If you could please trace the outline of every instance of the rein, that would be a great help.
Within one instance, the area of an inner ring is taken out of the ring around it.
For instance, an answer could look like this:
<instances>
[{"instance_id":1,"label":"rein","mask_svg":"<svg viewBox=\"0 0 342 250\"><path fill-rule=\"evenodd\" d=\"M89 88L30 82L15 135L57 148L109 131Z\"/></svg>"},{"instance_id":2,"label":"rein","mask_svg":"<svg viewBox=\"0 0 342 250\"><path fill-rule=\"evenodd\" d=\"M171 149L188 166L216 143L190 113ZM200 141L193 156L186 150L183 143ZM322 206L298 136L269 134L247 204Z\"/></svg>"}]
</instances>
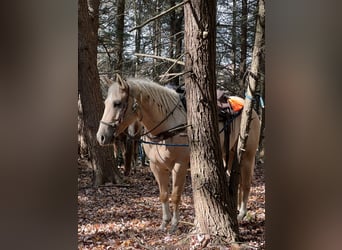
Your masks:
<instances>
[{"instance_id":1,"label":"rein","mask_svg":"<svg viewBox=\"0 0 342 250\"><path fill-rule=\"evenodd\" d=\"M178 106L181 101L181 99L179 99L177 103L173 109L167 114L167 116L154 127L150 130L141 135L142 136L148 135L149 134L156 129L171 116L174 112ZM174 129L175 128L168 130L164 132L159 133L161 134ZM184 124L183 124L179 126L184 126ZM155 136L158 137L158 136L159 135Z\"/></svg>"}]
</instances>

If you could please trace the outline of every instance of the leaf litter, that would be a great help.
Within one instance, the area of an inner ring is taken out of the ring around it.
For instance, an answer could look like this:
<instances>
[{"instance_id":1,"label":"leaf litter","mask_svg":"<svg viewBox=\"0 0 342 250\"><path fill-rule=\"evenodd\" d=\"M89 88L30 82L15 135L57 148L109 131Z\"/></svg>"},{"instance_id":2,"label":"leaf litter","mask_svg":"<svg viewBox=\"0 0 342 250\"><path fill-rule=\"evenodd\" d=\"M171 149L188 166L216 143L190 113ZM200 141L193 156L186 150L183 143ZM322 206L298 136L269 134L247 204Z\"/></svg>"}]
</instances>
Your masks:
<instances>
[{"instance_id":1,"label":"leaf litter","mask_svg":"<svg viewBox=\"0 0 342 250\"><path fill-rule=\"evenodd\" d=\"M91 186L91 180L92 172L87 165L80 162L78 166L79 173L78 182L78 250L143 249L198 249L199 236L192 233L193 227L194 215L190 176L188 173L180 207L180 222L177 231L173 234L159 230L162 215L157 183L148 167L137 166L134 172L126 179L127 185L122 186L108 185L96 188ZM248 214L240 225L240 235L245 249L265 249L265 189L263 165L259 164L256 168L248 205ZM206 249L232 249L228 246L213 246L209 244Z\"/></svg>"}]
</instances>

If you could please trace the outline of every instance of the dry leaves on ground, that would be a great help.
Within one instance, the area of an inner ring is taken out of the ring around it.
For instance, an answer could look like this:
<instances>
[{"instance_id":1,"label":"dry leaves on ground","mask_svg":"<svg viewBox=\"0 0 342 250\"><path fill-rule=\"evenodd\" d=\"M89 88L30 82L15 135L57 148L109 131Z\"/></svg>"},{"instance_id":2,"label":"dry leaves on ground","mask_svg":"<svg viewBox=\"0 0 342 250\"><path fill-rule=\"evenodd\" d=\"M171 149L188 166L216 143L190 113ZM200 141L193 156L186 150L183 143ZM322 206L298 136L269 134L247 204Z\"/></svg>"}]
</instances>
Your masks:
<instances>
[{"instance_id":1,"label":"dry leaves on ground","mask_svg":"<svg viewBox=\"0 0 342 250\"><path fill-rule=\"evenodd\" d=\"M153 176L148 167L138 166L135 172L127 180L128 185L116 186L107 186L96 188L91 187L91 170L84 164L79 164L78 191L78 250L95 249L99 250L120 249L195 249L197 236L191 233L194 216L192 201L190 177L187 177L186 187L182 197L182 202L180 206L181 216L179 227L175 234L171 235L158 229L161 222L161 209L158 188ZM265 249L265 190L263 170L263 166L257 166L255 172L248 208L248 214L245 220L241 223L240 230L241 237L247 249ZM209 249L230 249L227 247L221 246L217 248L208 244Z\"/></svg>"}]
</instances>

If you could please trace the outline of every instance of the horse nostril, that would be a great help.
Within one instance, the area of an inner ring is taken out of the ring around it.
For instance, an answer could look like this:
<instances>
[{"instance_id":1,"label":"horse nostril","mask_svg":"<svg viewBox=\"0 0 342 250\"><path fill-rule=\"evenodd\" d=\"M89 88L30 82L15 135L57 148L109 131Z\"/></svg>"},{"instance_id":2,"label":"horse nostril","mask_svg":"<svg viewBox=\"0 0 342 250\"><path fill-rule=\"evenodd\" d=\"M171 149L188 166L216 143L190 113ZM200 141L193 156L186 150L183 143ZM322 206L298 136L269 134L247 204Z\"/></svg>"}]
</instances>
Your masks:
<instances>
[{"instance_id":1,"label":"horse nostril","mask_svg":"<svg viewBox=\"0 0 342 250\"><path fill-rule=\"evenodd\" d=\"M100 138L101 143L104 143L105 139L105 138L102 134Z\"/></svg>"}]
</instances>

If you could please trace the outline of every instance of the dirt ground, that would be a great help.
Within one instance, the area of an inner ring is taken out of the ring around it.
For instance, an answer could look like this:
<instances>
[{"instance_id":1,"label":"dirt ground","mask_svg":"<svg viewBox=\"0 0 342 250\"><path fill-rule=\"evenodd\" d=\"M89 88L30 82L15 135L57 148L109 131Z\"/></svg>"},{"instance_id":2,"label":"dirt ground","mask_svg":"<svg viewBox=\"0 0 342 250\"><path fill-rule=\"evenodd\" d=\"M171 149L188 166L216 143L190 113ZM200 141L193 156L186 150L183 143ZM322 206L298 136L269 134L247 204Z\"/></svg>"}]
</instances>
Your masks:
<instances>
[{"instance_id":1,"label":"dirt ground","mask_svg":"<svg viewBox=\"0 0 342 250\"><path fill-rule=\"evenodd\" d=\"M181 219L178 230L171 235L158 229L161 222L161 206L159 200L158 187L149 167L137 166L135 172L126 180L126 184L118 186L107 186L96 188L91 187L92 171L81 161L78 167L79 172L78 181L78 249L152 249L196 249L197 236L191 233L193 227L194 213L191 186L189 174L187 180L180 207ZM245 249L265 249L265 192L264 171L262 163L256 166L248 208L248 214L240 226L240 233ZM207 249L231 249L227 246L214 246L209 244Z\"/></svg>"}]
</instances>

